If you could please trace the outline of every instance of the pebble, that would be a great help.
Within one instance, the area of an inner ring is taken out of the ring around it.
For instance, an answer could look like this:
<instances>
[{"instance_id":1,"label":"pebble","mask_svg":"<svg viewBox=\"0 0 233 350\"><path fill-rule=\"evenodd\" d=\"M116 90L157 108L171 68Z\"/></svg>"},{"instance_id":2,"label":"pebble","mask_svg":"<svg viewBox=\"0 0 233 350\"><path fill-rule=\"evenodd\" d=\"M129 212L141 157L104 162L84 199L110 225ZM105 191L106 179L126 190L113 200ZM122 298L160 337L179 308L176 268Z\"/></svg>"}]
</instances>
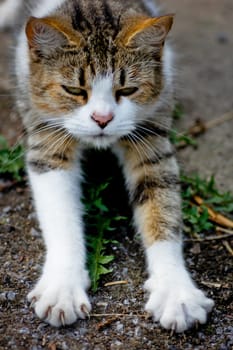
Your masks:
<instances>
[{"instance_id":1,"label":"pebble","mask_svg":"<svg viewBox=\"0 0 233 350\"><path fill-rule=\"evenodd\" d=\"M2 302L7 300L7 296L6 295L7 293L6 292L2 292L1 294L0 292L0 301L2 301Z\"/></svg>"},{"instance_id":2,"label":"pebble","mask_svg":"<svg viewBox=\"0 0 233 350\"><path fill-rule=\"evenodd\" d=\"M41 236L39 231L34 228L31 228L30 233L32 237L40 237Z\"/></svg>"},{"instance_id":3,"label":"pebble","mask_svg":"<svg viewBox=\"0 0 233 350\"><path fill-rule=\"evenodd\" d=\"M14 301L16 297L16 293L12 291L8 291L10 292L4 292L0 293L0 301Z\"/></svg>"},{"instance_id":4,"label":"pebble","mask_svg":"<svg viewBox=\"0 0 233 350\"><path fill-rule=\"evenodd\" d=\"M8 207L4 207L2 210L3 213L5 214L10 212L11 208L10 206L6 206Z\"/></svg>"},{"instance_id":5,"label":"pebble","mask_svg":"<svg viewBox=\"0 0 233 350\"><path fill-rule=\"evenodd\" d=\"M62 350L69 350L69 349L68 345L64 342L62 342L61 347Z\"/></svg>"},{"instance_id":6,"label":"pebble","mask_svg":"<svg viewBox=\"0 0 233 350\"><path fill-rule=\"evenodd\" d=\"M122 347L122 342L121 342L117 340L113 343L111 343L110 348L111 350L115 350L123 348Z\"/></svg>"},{"instance_id":7,"label":"pebble","mask_svg":"<svg viewBox=\"0 0 233 350\"><path fill-rule=\"evenodd\" d=\"M12 291L8 291L10 292L7 292L7 299L10 301L14 301L16 297L16 293Z\"/></svg>"},{"instance_id":8,"label":"pebble","mask_svg":"<svg viewBox=\"0 0 233 350\"><path fill-rule=\"evenodd\" d=\"M201 340L205 340L205 336L204 333L200 332L198 332L198 338Z\"/></svg>"},{"instance_id":9,"label":"pebble","mask_svg":"<svg viewBox=\"0 0 233 350\"><path fill-rule=\"evenodd\" d=\"M141 327L139 326L138 325L135 329L134 334L135 337L137 338L141 337L142 333Z\"/></svg>"},{"instance_id":10,"label":"pebble","mask_svg":"<svg viewBox=\"0 0 233 350\"><path fill-rule=\"evenodd\" d=\"M217 327L216 330L216 334L220 335L223 334L223 329L221 327Z\"/></svg>"},{"instance_id":11,"label":"pebble","mask_svg":"<svg viewBox=\"0 0 233 350\"><path fill-rule=\"evenodd\" d=\"M36 212L33 212L28 215L28 220L30 220L37 219L37 215Z\"/></svg>"},{"instance_id":12,"label":"pebble","mask_svg":"<svg viewBox=\"0 0 233 350\"><path fill-rule=\"evenodd\" d=\"M128 268L126 267L124 267L122 271L122 274L124 277L128 276Z\"/></svg>"},{"instance_id":13,"label":"pebble","mask_svg":"<svg viewBox=\"0 0 233 350\"><path fill-rule=\"evenodd\" d=\"M29 329L25 327L26 328L22 328L19 330L19 334L24 334L22 335L30 334L31 333Z\"/></svg>"},{"instance_id":14,"label":"pebble","mask_svg":"<svg viewBox=\"0 0 233 350\"><path fill-rule=\"evenodd\" d=\"M124 325L118 321L116 325L116 331L122 333L124 330Z\"/></svg>"},{"instance_id":15,"label":"pebble","mask_svg":"<svg viewBox=\"0 0 233 350\"><path fill-rule=\"evenodd\" d=\"M80 336L84 336L87 332L87 328L82 328L84 327L80 328L79 327L79 332Z\"/></svg>"},{"instance_id":16,"label":"pebble","mask_svg":"<svg viewBox=\"0 0 233 350\"><path fill-rule=\"evenodd\" d=\"M138 316L137 318L133 318L132 321L133 324L136 325L140 322L139 321Z\"/></svg>"}]
</instances>

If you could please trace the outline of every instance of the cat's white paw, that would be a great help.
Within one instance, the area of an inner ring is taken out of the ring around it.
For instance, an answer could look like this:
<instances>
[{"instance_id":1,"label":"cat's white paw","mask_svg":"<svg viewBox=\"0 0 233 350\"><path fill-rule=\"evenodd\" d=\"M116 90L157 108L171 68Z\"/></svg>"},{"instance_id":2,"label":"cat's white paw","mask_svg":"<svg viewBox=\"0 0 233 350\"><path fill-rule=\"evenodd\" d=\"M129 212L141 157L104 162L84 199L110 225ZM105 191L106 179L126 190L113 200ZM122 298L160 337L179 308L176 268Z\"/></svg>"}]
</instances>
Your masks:
<instances>
[{"instance_id":1,"label":"cat's white paw","mask_svg":"<svg viewBox=\"0 0 233 350\"><path fill-rule=\"evenodd\" d=\"M61 278L53 279L55 277L43 275L35 287L28 295L28 299L35 311L38 317L53 326L58 327L72 324L79 318L83 319L88 316L91 309L91 306L87 295L85 291L87 284L82 281L74 279Z\"/></svg>"},{"instance_id":2,"label":"cat's white paw","mask_svg":"<svg viewBox=\"0 0 233 350\"><path fill-rule=\"evenodd\" d=\"M196 323L204 324L207 319L207 313L211 311L214 304L213 300L206 297L203 292L194 285L188 277L185 281L179 282L178 280L173 282L166 280L162 281L162 277L159 281L152 277L145 282L145 287L150 293L149 299L146 305L146 311L152 314L153 318L157 321L166 329L171 329L177 332L182 332L186 330Z\"/></svg>"}]
</instances>

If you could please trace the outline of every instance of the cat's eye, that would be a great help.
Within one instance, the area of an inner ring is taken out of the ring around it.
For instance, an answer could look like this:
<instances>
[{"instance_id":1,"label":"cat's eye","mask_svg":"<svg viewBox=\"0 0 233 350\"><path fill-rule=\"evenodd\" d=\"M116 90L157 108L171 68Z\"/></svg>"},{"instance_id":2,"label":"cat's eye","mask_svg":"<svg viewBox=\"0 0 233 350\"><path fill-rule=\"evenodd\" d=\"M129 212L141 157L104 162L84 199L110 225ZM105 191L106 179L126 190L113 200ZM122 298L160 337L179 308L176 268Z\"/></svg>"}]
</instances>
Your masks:
<instances>
[{"instance_id":1,"label":"cat's eye","mask_svg":"<svg viewBox=\"0 0 233 350\"><path fill-rule=\"evenodd\" d=\"M118 100L121 96L125 97L133 95L134 93L138 91L138 88L136 87L126 87L128 88L123 88L116 91L116 96Z\"/></svg>"},{"instance_id":2,"label":"cat's eye","mask_svg":"<svg viewBox=\"0 0 233 350\"><path fill-rule=\"evenodd\" d=\"M62 85L61 85L64 90L68 93L72 95L84 97L82 98L87 99L88 96L87 91L81 88L68 86Z\"/></svg>"}]
</instances>

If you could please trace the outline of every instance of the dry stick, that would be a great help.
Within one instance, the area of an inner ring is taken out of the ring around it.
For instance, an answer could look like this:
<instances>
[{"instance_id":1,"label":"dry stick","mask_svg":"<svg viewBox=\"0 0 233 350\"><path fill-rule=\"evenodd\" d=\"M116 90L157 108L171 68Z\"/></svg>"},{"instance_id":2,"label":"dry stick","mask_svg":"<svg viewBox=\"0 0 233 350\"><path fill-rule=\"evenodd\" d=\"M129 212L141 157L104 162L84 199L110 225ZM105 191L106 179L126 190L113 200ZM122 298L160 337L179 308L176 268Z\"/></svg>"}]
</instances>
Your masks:
<instances>
[{"instance_id":1,"label":"dry stick","mask_svg":"<svg viewBox=\"0 0 233 350\"><path fill-rule=\"evenodd\" d=\"M227 121L231 121L229 120L233 119L233 111L229 111L231 112L228 112L222 115L221 116L209 121L205 123L205 129L207 130L217 126Z\"/></svg>"},{"instance_id":2,"label":"dry stick","mask_svg":"<svg viewBox=\"0 0 233 350\"><path fill-rule=\"evenodd\" d=\"M199 205L204 205L206 209L207 208L210 219L216 223L226 227L229 228L233 228L233 221L220 214L217 213L212 209L205 204L202 198L198 196L194 196L194 198L195 202ZM230 245L225 239L222 243L229 253L233 256L233 250ZM230 231L231 232L229 229L228 232ZM218 229L219 231L219 226Z\"/></svg>"},{"instance_id":3,"label":"dry stick","mask_svg":"<svg viewBox=\"0 0 233 350\"><path fill-rule=\"evenodd\" d=\"M205 205L204 206L207 210L211 220L214 222L227 228L233 228L233 221L224 216L223 215L216 212L204 203L203 199L197 195L193 197L196 203L201 206L201 205Z\"/></svg>"},{"instance_id":4,"label":"dry stick","mask_svg":"<svg viewBox=\"0 0 233 350\"><path fill-rule=\"evenodd\" d=\"M216 231L224 232L225 233L229 233L230 235L233 234L233 231L229 229L224 228L219 226L216 226Z\"/></svg>"},{"instance_id":5,"label":"dry stick","mask_svg":"<svg viewBox=\"0 0 233 350\"><path fill-rule=\"evenodd\" d=\"M233 255L233 250L228 242L224 240L223 242L222 242L225 247L227 250L231 255L232 257Z\"/></svg>"},{"instance_id":6,"label":"dry stick","mask_svg":"<svg viewBox=\"0 0 233 350\"><path fill-rule=\"evenodd\" d=\"M184 240L187 242L198 242L207 241L216 240L220 240L232 237L233 235L233 230L231 233L227 233L222 235L214 235L203 238L192 238L194 239L190 238Z\"/></svg>"},{"instance_id":7,"label":"dry stick","mask_svg":"<svg viewBox=\"0 0 233 350\"><path fill-rule=\"evenodd\" d=\"M119 318L118 316L113 316L115 317L111 317L106 320L102 321L97 324L96 329L99 331L109 326Z\"/></svg>"},{"instance_id":8,"label":"dry stick","mask_svg":"<svg viewBox=\"0 0 233 350\"><path fill-rule=\"evenodd\" d=\"M97 314L99 313L94 313L89 315L91 316L89 317L97 317L95 318L102 317L139 317L148 318L149 316L150 315L146 313L144 314L130 314L124 313L126 314L122 313L103 313Z\"/></svg>"},{"instance_id":9,"label":"dry stick","mask_svg":"<svg viewBox=\"0 0 233 350\"><path fill-rule=\"evenodd\" d=\"M210 129L215 127L232 119L233 119L233 111L230 111L212 120L205 122L199 119L200 120L197 120L195 124L186 131L185 131L181 134L194 137L198 136L203 133ZM189 145L184 141L182 141L175 147L179 148L183 148Z\"/></svg>"},{"instance_id":10,"label":"dry stick","mask_svg":"<svg viewBox=\"0 0 233 350\"><path fill-rule=\"evenodd\" d=\"M120 280L122 281L117 281L109 282L104 284L105 287L109 286L122 285L128 284L128 281L124 280Z\"/></svg>"}]
</instances>

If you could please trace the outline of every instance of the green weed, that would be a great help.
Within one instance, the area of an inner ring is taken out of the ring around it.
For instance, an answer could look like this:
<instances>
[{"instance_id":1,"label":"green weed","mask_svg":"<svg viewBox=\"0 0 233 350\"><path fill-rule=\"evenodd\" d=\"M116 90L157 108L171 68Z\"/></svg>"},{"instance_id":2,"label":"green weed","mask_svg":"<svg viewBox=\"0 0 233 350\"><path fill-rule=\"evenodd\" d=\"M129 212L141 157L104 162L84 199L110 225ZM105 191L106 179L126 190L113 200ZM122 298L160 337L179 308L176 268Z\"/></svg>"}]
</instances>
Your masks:
<instances>
[{"instance_id":1,"label":"green weed","mask_svg":"<svg viewBox=\"0 0 233 350\"><path fill-rule=\"evenodd\" d=\"M198 175L190 177L192 176L181 175L182 185L183 211L183 217L185 226L185 230L190 233L204 233L214 228L214 224L210 220L208 212L206 207L202 206L200 211L197 206L193 204L193 199L195 195L200 196L204 200L205 204L209 205L213 210L222 214L233 214L233 198L232 194L228 192L222 193L217 189L215 182L214 175L209 180L201 179Z\"/></svg>"},{"instance_id":2,"label":"green weed","mask_svg":"<svg viewBox=\"0 0 233 350\"><path fill-rule=\"evenodd\" d=\"M179 146L181 143L188 146L189 145L195 147L197 146L197 141L193 138L185 134L179 133L175 130L171 130L170 133L170 139L173 145L174 144L175 146Z\"/></svg>"},{"instance_id":3,"label":"green weed","mask_svg":"<svg viewBox=\"0 0 233 350\"><path fill-rule=\"evenodd\" d=\"M179 102L178 101L175 105L175 107L174 107L172 115L173 119L178 120L182 118L184 114L184 110L182 104Z\"/></svg>"},{"instance_id":4,"label":"green weed","mask_svg":"<svg viewBox=\"0 0 233 350\"><path fill-rule=\"evenodd\" d=\"M103 184L92 186L87 190L87 194L84 200L86 211L86 219L88 232L87 236L88 256L88 265L92 286L93 293L97 291L101 276L112 272L112 269L107 266L114 260L114 255L108 255L107 250L109 245L119 243L115 240L108 237L110 233L115 230L118 222L125 219L125 217L115 216L104 203L104 193L109 185L109 181Z\"/></svg>"},{"instance_id":5,"label":"green weed","mask_svg":"<svg viewBox=\"0 0 233 350\"><path fill-rule=\"evenodd\" d=\"M24 154L23 146L19 144L19 145L10 148L6 140L3 136L0 136L0 174L4 175L5 176L9 176L13 179L18 180L22 180L22 177L24 173L24 167L25 167L23 154Z\"/></svg>"}]
</instances>

